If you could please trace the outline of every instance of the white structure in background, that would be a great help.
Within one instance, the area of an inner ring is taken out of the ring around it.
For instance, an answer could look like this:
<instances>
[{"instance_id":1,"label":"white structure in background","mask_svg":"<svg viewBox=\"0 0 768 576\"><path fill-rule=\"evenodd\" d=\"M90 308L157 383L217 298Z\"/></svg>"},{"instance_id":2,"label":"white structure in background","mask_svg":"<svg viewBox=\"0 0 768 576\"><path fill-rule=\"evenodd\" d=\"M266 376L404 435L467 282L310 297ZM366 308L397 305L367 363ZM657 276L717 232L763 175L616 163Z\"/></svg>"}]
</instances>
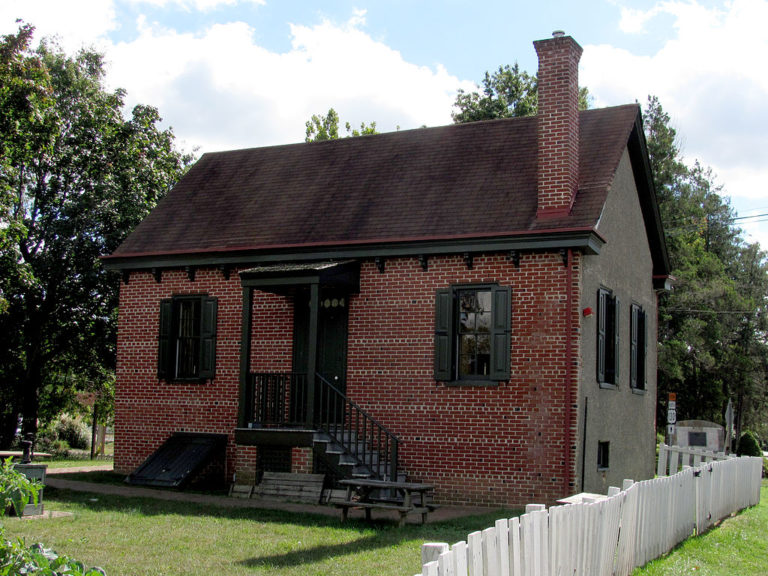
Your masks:
<instances>
[{"instance_id":1,"label":"white structure in background","mask_svg":"<svg viewBox=\"0 0 768 576\"><path fill-rule=\"evenodd\" d=\"M675 433L670 439L670 445L694 448L715 452L724 452L726 447L724 427L712 422L700 420L677 421Z\"/></svg>"}]
</instances>

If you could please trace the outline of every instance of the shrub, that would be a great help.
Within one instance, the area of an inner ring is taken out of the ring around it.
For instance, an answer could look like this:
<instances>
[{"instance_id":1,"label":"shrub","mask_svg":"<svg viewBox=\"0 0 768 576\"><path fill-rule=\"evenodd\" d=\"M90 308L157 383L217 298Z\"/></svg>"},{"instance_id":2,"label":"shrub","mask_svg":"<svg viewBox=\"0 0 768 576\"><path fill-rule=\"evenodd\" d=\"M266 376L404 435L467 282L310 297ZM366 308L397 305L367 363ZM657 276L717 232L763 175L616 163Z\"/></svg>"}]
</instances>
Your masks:
<instances>
[{"instance_id":1,"label":"shrub","mask_svg":"<svg viewBox=\"0 0 768 576\"><path fill-rule=\"evenodd\" d=\"M763 456L758 440L752 431L745 431L739 440L737 452L737 456L754 456L761 457Z\"/></svg>"},{"instance_id":2,"label":"shrub","mask_svg":"<svg viewBox=\"0 0 768 576\"><path fill-rule=\"evenodd\" d=\"M62 440L67 443L69 448L76 449L87 449L89 445L89 439L88 428L80 421L66 415L62 415L54 428L58 440Z\"/></svg>"},{"instance_id":3,"label":"shrub","mask_svg":"<svg viewBox=\"0 0 768 576\"><path fill-rule=\"evenodd\" d=\"M0 517L4 516L6 512L12 509L20 516L23 510L31 499L37 505L37 496L40 485L37 481L28 479L25 475L15 470L11 457L4 460L0 472Z\"/></svg>"},{"instance_id":4,"label":"shrub","mask_svg":"<svg viewBox=\"0 0 768 576\"><path fill-rule=\"evenodd\" d=\"M26 574L38 576L107 576L101 568L86 569L82 563L56 553L40 544L34 544L28 547L20 540L14 543L5 539L3 526L0 524L0 576L6 576ZM14 468L11 457L4 461L0 470L0 517L4 516L7 510L14 509L17 515L21 515L24 508L30 500L37 504L37 495L40 485L37 481L31 480Z\"/></svg>"},{"instance_id":5,"label":"shrub","mask_svg":"<svg viewBox=\"0 0 768 576\"><path fill-rule=\"evenodd\" d=\"M23 541L11 542L4 539L1 527L0 530L0 570L0 576L10 575L27 574L39 576L106 576L105 570L97 567L86 569L82 562L76 561L66 556L59 556L54 551L47 549L41 544L33 544L27 547Z\"/></svg>"}]
</instances>

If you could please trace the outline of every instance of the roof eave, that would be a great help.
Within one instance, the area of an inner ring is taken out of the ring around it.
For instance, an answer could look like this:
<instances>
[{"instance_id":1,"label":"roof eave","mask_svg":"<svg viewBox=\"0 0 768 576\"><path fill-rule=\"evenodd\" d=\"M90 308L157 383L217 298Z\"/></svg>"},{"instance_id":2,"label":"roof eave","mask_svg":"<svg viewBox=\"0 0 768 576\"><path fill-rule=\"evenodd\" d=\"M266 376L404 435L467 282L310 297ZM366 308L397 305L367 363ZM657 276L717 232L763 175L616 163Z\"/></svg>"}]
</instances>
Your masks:
<instances>
[{"instance_id":1,"label":"roof eave","mask_svg":"<svg viewBox=\"0 0 768 576\"><path fill-rule=\"evenodd\" d=\"M286 246L274 246L233 248L171 253L142 253L125 255L115 254L102 257L102 263L106 269L128 271L137 269L221 266L231 267L279 262L283 263L321 260L390 258L423 256L430 257L468 252L473 253L501 252L514 250L523 251L553 250L562 248L582 250L585 254L599 254L606 240L593 228L573 228L498 235L398 240L394 241L382 241Z\"/></svg>"},{"instance_id":2,"label":"roof eave","mask_svg":"<svg viewBox=\"0 0 768 576\"><path fill-rule=\"evenodd\" d=\"M653 261L653 276L658 278L669 276L671 270L664 232L655 189L643 127L641 111L638 106L638 112L627 144L631 160L648 239Z\"/></svg>"}]
</instances>

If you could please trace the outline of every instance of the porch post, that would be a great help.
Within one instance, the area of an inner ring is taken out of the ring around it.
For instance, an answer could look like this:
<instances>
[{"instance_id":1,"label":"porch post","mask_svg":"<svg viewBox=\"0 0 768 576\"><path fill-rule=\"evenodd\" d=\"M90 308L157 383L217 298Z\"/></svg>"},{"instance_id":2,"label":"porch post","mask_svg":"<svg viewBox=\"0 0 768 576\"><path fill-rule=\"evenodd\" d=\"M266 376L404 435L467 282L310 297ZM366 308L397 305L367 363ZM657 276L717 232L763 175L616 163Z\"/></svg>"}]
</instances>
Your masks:
<instances>
[{"instance_id":1,"label":"porch post","mask_svg":"<svg viewBox=\"0 0 768 576\"><path fill-rule=\"evenodd\" d=\"M314 428L315 400L315 377L317 366L318 322L319 323L319 282L312 282L310 285L310 307L307 364L307 428Z\"/></svg>"},{"instance_id":2,"label":"porch post","mask_svg":"<svg viewBox=\"0 0 768 576\"><path fill-rule=\"evenodd\" d=\"M239 404L239 408L238 427L243 428L247 427L250 419L253 417L254 405L254 392L249 386L249 382L252 321L252 303L253 287L248 286L244 286L242 290L242 315L240 361Z\"/></svg>"}]
</instances>

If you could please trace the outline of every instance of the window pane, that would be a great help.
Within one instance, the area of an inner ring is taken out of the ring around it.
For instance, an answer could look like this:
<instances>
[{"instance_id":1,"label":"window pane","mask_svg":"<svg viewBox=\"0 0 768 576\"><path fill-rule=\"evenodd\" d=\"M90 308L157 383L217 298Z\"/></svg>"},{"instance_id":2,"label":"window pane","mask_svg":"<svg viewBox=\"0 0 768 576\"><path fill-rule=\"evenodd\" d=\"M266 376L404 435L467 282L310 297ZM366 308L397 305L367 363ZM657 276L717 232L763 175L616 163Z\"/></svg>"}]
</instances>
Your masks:
<instances>
[{"instance_id":1,"label":"window pane","mask_svg":"<svg viewBox=\"0 0 768 576\"><path fill-rule=\"evenodd\" d=\"M492 295L490 290L470 290L460 290L458 301L458 374L459 378L489 377L490 369L490 353L491 347L490 334L492 323Z\"/></svg>"},{"instance_id":2,"label":"window pane","mask_svg":"<svg viewBox=\"0 0 768 576\"><path fill-rule=\"evenodd\" d=\"M491 301L492 303L491 292L489 291L481 291L477 293L477 300L480 311L490 312L492 306Z\"/></svg>"},{"instance_id":3,"label":"window pane","mask_svg":"<svg viewBox=\"0 0 768 576\"><path fill-rule=\"evenodd\" d=\"M474 335L471 334L467 335L461 335L459 341L459 351L460 355L465 355L474 356L476 353L476 340Z\"/></svg>"},{"instance_id":4,"label":"window pane","mask_svg":"<svg viewBox=\"0 0 768 576\"><path fill-rule=\"evenodd\" d=\"M470 333L474 331L475 325L475 313L471 312L461 312L460 315L459 333Z\"/></svg>"},{"instance_id":5,"label":"window pane","mask_svg":"<svg viewBox=\"0 0 768 576\"><path fill-rule=\"evenodd\" d=\"M490 350L491 352L490 336L486 335L478 335L476 343L477 348L476 367L476 375L488 376L490 371Z\"/></svg>"}]
</instances>

